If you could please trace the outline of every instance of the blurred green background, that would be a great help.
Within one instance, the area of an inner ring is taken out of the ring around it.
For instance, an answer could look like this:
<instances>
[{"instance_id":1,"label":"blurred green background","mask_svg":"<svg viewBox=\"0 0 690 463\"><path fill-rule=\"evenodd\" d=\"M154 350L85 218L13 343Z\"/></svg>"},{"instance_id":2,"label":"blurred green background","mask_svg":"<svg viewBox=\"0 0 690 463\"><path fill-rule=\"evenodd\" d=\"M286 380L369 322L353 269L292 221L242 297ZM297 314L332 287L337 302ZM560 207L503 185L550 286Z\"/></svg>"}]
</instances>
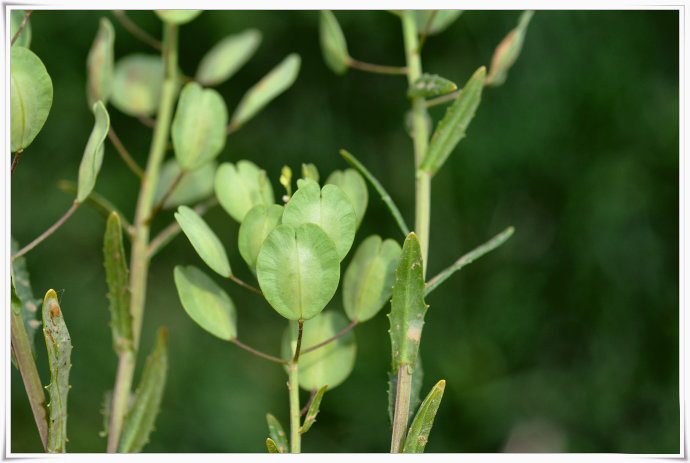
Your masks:
<instances>
[{"instance_id":1,"label":"blurred green background","mask_svg":"<svg viewBox=\"0 0 690 463\"><path fill-rule=\"evenodd\" d=\"M503 450L589 452L676 453L679 449L678 330L678 135L678 13L674 11L539 11L534 16L520 57L502 87L487 88L469 132L433 183L429 276L510 224L518 231L506 245L460 272L431 295L421 350L425 370L424 393L440 378L448 382L427 452L498 452ZM333 170L347 167L336 152L343 147L356 154L387 187L409 222L413 224L412 146L402 124L407 107L405 78L354 72L336 77L325 67L318 44L318 12L208 11L180 29L180 66L191 75L204 52L224 36L254 26L265 36L253 60L219 89L232 111L244 91L291 51L302 55L302 68L296 84L228 140L220 161L252 160L267 170L277 192L280 166L314 162L324 178ZM204 265L184 237L179 237L152 262L139 368L152 345L158 325L170 330L170 372L162 409L147 452L264 452L266 412L288 424L286 377L282 369L208 335L187 317L178 300L171 273L175 264ZM12 234L24 245L53 223L74 199L55 187L60 179L76 180L78 165L93 122L85 97L85 60L101 16L108 16L116 27L116 56L154 51L130 36L107 11L34 11L32 49L42 58L54 82L54 106L43 130L26 152L12 178ZM27 255L35 294L57 289L74 344L68 431L70 452L101 452L105 449L100 411L103 393L113 386L116 361L111 345L102 255L103 217L85 206L51 238ZM386 310L356 329L357 364L349 380L326 395L318 421L302 442L305 452L387 452L390 438L386 390L390 350ZM518 20L518 11L470 11L424 46L423 68L463 84L477 67L489 64L494 48ZM337 12L354 58L379 64L404 65L400 21L387 12ZM224 284L238 307L240 339L267 352L278 353L285 321L262 300L234 285ZM96 189L132 218L138 183L108 143ZM11 451L40 452L40 444L19 375L12 369ZM112 124L136 159L144 165L152 131L111 107ZM217 206L206 217L223 241L240 278L252 279L236 248L238 225ZM370 205L354 246L371 232L403 240L381 201L370 188ZM129 17L158 37L161 23L152 12L136 11ZM45 346L37 344L39 370L48 383ZM158 218L154 232L173 220L169 210ZM339 292L330 306L342 311ZM436 121L444 111L436 107L430 113Z\"/></svg>"}]
</instances>

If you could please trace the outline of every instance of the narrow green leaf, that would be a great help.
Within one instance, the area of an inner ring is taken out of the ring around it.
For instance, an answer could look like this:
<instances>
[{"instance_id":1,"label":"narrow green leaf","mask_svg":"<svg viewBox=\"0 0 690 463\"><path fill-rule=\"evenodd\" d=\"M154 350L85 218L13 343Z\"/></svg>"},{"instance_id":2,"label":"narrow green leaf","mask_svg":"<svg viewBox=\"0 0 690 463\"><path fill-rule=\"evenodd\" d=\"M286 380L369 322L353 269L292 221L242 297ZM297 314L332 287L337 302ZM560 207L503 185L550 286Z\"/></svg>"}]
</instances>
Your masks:
<instances>
[{"instance_id":1,"label":"narrow green leaf","mask_svg":"<svg viewBox=\"0 0 690 463\"><path fill-rule=\"evenodd\" d=\"M238 247L241 255L253 273L256 273L256 261L262 245L266 238L275 227L280 224L281 219L283 212L283 207L275 204L270 206L258 205L252 208L246 215L240 227L238 235Z\"/></svg>"},{"instance_id":2,"label":"narrow green leaf","mask_svg":"<svg viewBox=\"0 0 690 463\"><path fill-rule=\"evenodd\" d=\"M256 268L258 281L265 298L278 313L291 320L309 319L321 312L334 295L338 285L340 274L339 260L334 243L320 227L311 223L307 223L297 226L282 224L277 226L266 238L258 255Z\"/></svg>"},{"instance_id":3,"label":"narrow green leaf","mask_svg":"<svg viewBox=\"0 0 690 463\"><path fill-rule=\"evenodd\" d=\"M317 184L319 181L319 173L317 168L314 164L310 163L302 163L302 179L309 179L315 181Z\"/></svg>"},{"instance_id":4,"label":"narrow green leaf","mask_svg":"<svg viewBox=\"0 0 690 463\"><path fill-rule=\"evenodd\" d=\"M428 308L424 301L424 288L423 263L419 241L414 233L410 233L404 243L400 260L395 273L391 304L391 311L389 315L393 370L395 373L401 367L407 367L409 371L413 372L416 364L424 320L424 316Z\"/></svg>"},{"instance_id":5,"label":"narrow green leaf","mask_svg":"<svg viewBox=\"0 0 690 463\"><path fill-rule=\"evenodd\" d=\"M118 451L122 453L137 453L141 451L148 441L151 432L153 431L156 417L159 411L166 380L168 365L167 340L168 336L166 328L159 328L156 343L152 352L147 359L135 396L134 402L129 411L124 422L122 434Z\"/></svg>"},{"instance_id":6,"label":"narrow green leaf","mask_svg":"<svg viewBox=\"0 0 690 463\"><path fill-rule=\"evenodd\" d=\"M453 23L463 12L463 10L437 10L427 31L432 35L440 33ZM430 19L435 10L419 10L415 12L415 18L418 30L421 32L427 29Z\"/></svg>"},{"instance_id":7,"label":"narrow green leaf","mask_svg":"<svg viewBox=\"0 0 690 463\"><path fill-rule=\"evenodd\" d=\"M51 289L46 293L43 303L42 313L43 317L43 330L48 353L48 359L51 376L51 381L47 388L50 397L49 410L48 442L47 449L48 453L65 453L67 438L67 400L70 387L69 382L69 375L71 367L71 358L72 344L55 291Z\"/></svg>"},{"instance_id":8,"label":"narrow green leaf","mask_svg":"<svg viewBox=\"0 0 690 463\"><path fill-rule=\"evenodd\" d=\"M51 79L44 65L38 56L27 48L15 45L11 49L10 73L11 109L11 151L23 150L30 145L42 128L49 114L53 98L53 87Z\"/></svg>"},{"instance_id":9,"label":"narrow green leaf","mask_svg":"<svg viewBox=\"0 0 690 463\"><path fill-rule=\"evenodd\" d=\"M277 449L279 453L285 453L288 449L288 444L287 437L280 422L272 414L268 413L266 416L269 431L269 435L276 445Z\"/></svg>"},{"instance_id":10,"label":"narrow green leaf","mask_svg":"<svg viewBox=\"0 0 690 463\"><path fill-rule=\"evenodd\" d=\"M480 101L486 72L486 68L482 66L475 72L453 103L447 110L443 119L439 122L433 135L420 169L435 174L441 167L461 139L465 137L467 128L474 116Z\"/></svg>"},{"instance_id":11,"label":"narrow green leaf","mask_svg":"<svg viewBox=\"0 0 690 463\"><path fill-rule=\"evenodd\" d=\"M508 72L520 54L521 50L529 23L535 11L527 10L521 14L517 27L510 31L497 47L492 58L490 70L486 80L486 85L495 86L499 86L505 81Z\"/></svg>"},{"instance_id":12,"label":"narrow green leaf","mask_svg":"<svg viewBox=\"0 0 690 463\"><path fill-rule=\"evenodd\" d=\"M163 21L165 22L179 25L187 23L191 21L201 14L203 10L155 10L156 15Z\"/></svg>"},{"instance_id":13,"label":"narrow green leaf","mask_svg":"<svg viewBox=\"0 0 690 463\"><path fill-rule=\"evenodd\" d=\"M343 281L343 304L347 315L351 320L366 321L374 317L383 307L391 297L395 271L399 261L401 252L400 244L391 239L383 240L377 235L371 235L362 242L357 249L345 273Z\"/></svg>"},{"instance_id":14,"label":"narrow green leaf","mask_svg":"<svg viewBox=\"0 0 690 463\"><path fill-rule=\"evenodd\" d=\"M213 194L213 186L216 170L216 163L212 161L205 164L193 171L185 173L164 202L163 208L166 209L185 204L190 204L205 199ZM161 169L159 179L154 197L154 203L158 203L162 200L163 196L170 188L173 182L177 179L181 172L179 165L175 159L171 159L164 163Z\"/></svg>"},{"instance_id":15,"label":"narrow green leaf","mask_svg":"<svg viewBox=\"0 0 690 463\"><path fill-rule=\"evenodd\" d=\"M231 127L237 128L245 123L259 112L265 106L272 100L285 91L293 84L297 77L300 67L300 56L293 53L288 56L256 84L246 92L236 109L232 117L231 123Z\"/></svg>"},{"instance_id":16,"label":"narrow green leaf","mask_svg":"<svg viewBox=\"0 0 690 463\"><path fill-rule=\"evenodd\" d=\"M121 223L118 214L113 211L107 221L104 242L104 263L110 303L111 324L114 351L119 353L133 348L132 325L132 318L130 310L129 274L124 249Z\"/></svg>"},{"instance_id":17,"label":"narrow green leaf","mask_svg":"<svg viewBox=\"0 0 690 463\"><path fill-rule=\"evenodd\" d=\"M445 389L446 380L440 380L432 389L422 403L411 425L404 444L403 453L423 453L428 440L431 429Z\"/></svg>"},{"instance_id":18,"label":"narrow green leaf","mask_svg":"<svg viewBox=\"0 0 690 463\"><path fill-rule=\"evenodd\" d=\"M347 71L350 58L348 52L346 40L341 28L334 14L328 10L322 10L320 13L319 32L321 49L325 61L329 68L337 74L342 74Z\"/></svg>"},{"instance_id":19,"label":"narrow green leaf","mask_svg":"<svg viewBox=\"0 0 690 463\"><path fill-rule=\"evenodd\" d=\"M270 438L266 438L266 443L267 449L269 453L281 453L278 448L274 440Z\"/></svg>"},{"instance_id":20,"label":"narrow green leaf","mask_svg":"<svg viewBox=\"0 0 690 463\"><path fill-rule=\"evenodd\" d=\"M315 394L309 407L300 430L300 434L303 434L309 431L309 430L315 421L319 411L320 404L322 400L323 396L328 388L328 385L325 385Z\"/></svg>"},{"instance_id":21,"label":"narrow green leaf","mask_svg":"<svg viewBox=\"0 0 690 463\"><path fill-rule=\"evenodd\" d=\"M199 64L196 74L196 80L203 85L208 86L219 85L233 76L252 56L260 44L262 37L260 31L253 29L248 29L240 33L227 36L215 45L204 55Z\"/></svg>"},{"instance_id":22,"label":"narrow green leaf","mask_svg":"<svg viewBox=\"0 0 690 463\"><path fill-rule=\"evenodd\" d=\"M321 189L315 181L302 179L298 183L298 188L286 205L283 214L282 223L296 226L305 223L312 223L318 225L335 244L339 260L343 260L352 246L356 230L356 214L351 202L343 190L336 185L330 184L326 185Z\"/></svg>"},{"instance_id":23,"label":"narrow green leaf","mask_svg":"<svg viewBox=\"0 0 690 463\"><path fill-rule=\"evenodd\" d=\"M92 108L95 118L95 123L85 148L83 156L80 164L78 181L77 202L81 203L89 196L95 186L96 180L102 165L104 150L104 142L109 130L110 124L110 120L109 115L103 103L99 101L94 104Z\"/></svg>"},{"instance_id":24,"label":"narrow green leaf","mask_svg":"<svg viewBox=\"0 0 690 463\"><path fill-rule=\"evenodd\" d=\"M274 195L272 187L266 176L265 172L250 161L240 160L236 165L231 163L222 163L216 171L214 187L218 201L228 214L239 223L243 221L245 216L250 209L259 204L268 205L274 204Z\"/></svg>"},{"instance_id":25,"label":"narrow green leaf","mask_svg":"<svg viewBox=\"0 0 690 463\"><path fill-rule=\"evenodd\" d=\"M171 136L176 158L181 168L188 171L194 171L215 158L223 149L227 135L227 111L225 103L219 93L212 89L203 89L197 82L191 82L185 85L181 92L176 112L171 127Z\"/></svg>"},{"instance_id":26,"label":"narrow green leaf","mask_svg":"<svg viewBox=\"0 0 690 463\"><path fill-rule=\"evenodd\" d=\"M89 107L92 107L99 99L105 105L107 104L111 93L114 74L114 48L115 32L113 27L109 20L101 17L98 31L90 50L87 59L87 95Z\"/></svg>"},{"instance_id":27,"label":"narrow green leaf","mask_svg":"<svg viewBox=\"0 0 690 463\"><path fill-rule=\"evenodd\" d=\"M408 97L415 97L430 98L450 93L457 90L457 85L453 82L440 76L425 73L411 85L408 91Z\"/></svg>"},{"instance_id":28,"label":"narrow green leaf","mask_svg":"<svg viewBox=\"0 0 690 463\"><path fill-rule=\"evenodd\" d=\"M159 55L133 54L118 60L115 66L111 95L112 103L117 109L130 116L151 115L157 111L164 78L164 67L162 59Z\"/></svg>"},{"instance_id":29,"label":"narrow green leaf","mask_svg":"<svg viewBox=\"0 0 690 463\"><path fill-rule=\"evenodd\" d=\"M26 14L25 10L11 10L10 27L10 39L14 38L16 33L24 19ZM12 46L24 47L29 48L32 34L31 29L31 21L29 20L14 44Z\"/></svg>"},{"instance_id":30,"label":"narrow green leaf","mask_svg":"<svg viewBox=\"0 0 690 463\"><path fill-rule=\"evenodd\" d=\"M11 305L13 310L20 315L34 356L36 355L34 339L36 333L41 325L38 308L42 301L35 297L31 286L29 273L27 269L25 257L19 257L11 262L11 276L12 290ZM11 240L11 251L13 255L20 249L18 244L13 237Z\"/></svg>"},{"instance_id":31,"label":"narrow green leaf","mask_svg":"<svg viewBox=\"0 0 690 463\"><path fill-rule=\"evenodd\" d=\"M340 170L333 171L326 181L326 184L333 184L339 186L350 200L355 210L357 219L356 226L359 227L366 211L368 203L368 191L363 177L354 169L346 169L342 171Z\"/></svg>"},{"instance_id":32,"label":"narrow green leaf","mask_svg":"<svg viewBox=\"0 0 690 463\"><path fill-rule=\"evenodd\" d=\"M236 309L231 299L224 290L202 271L193 266L176 266L174 270L174 278L180 300L186 312L197 324L210 333L224 340L231 340L237 338L236 319Z\"/></svg>"},{"instance_id":33,"label":"narrow green leaf","mask_svg":"<svg viewBox=\"0 0 690 463\"><path fill-rule=\"evenodd\" d=\"M201 216L192 209L186 206L182 205L174 215L181 228L199 255L210 268L223 277L228 277L232 274L230 264L225 250L222 244L216 235L206 223Z\"/></svg>"}]
</instances>

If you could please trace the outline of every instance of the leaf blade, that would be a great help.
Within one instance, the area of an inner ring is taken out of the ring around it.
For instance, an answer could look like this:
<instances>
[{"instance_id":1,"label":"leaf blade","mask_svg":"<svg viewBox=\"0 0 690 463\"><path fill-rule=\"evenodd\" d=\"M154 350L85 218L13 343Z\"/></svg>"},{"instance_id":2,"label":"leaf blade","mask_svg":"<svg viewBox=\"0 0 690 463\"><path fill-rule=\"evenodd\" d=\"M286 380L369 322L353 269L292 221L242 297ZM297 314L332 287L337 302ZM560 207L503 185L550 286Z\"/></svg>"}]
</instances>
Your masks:
<instances>
[{"instance_id":1,"label":"leaf blade","mask_svg":"<svg viewBox=\"0 0 690 463\"><path fill-rule=\"evenodd\" d=\"M300 429L300 434L304 434L309 431L311 427L316 420L316 416L318 415L321 402L324 395L328 388L328 385L323 385L314 396L306 414L302 425Z\"/></svg>"},{"instance_id":2,"label":"leaf blade","mask_svg":"<svg viewBox=\"0 0 690 463\"><path fill-rule=\"evenodd\" d=\"M329 10L324 10L320 11L319 31L320 44L323 57L328 67L336 74L343 74L347 71L350 58L345 37L335 15Z\"/></svg>"},{"instance_id":3,"label":"leaf blade","mask_svg":"<svg viewBox=\"0 0 690 463\"><path fill-rule=\"evenodd\" d=\"M102 165L104 150L104 143L110 127L110 120L109 115L104 105L101 101L97 101L92 108L95 118L95 123L84 151L80 165L79 171L77 191L77 202L81 203L90 195L94 187Z\"/></svg>"},{"instance_id":4,"label":"leaf blade","mask_svg":"<svg viewBox=\"0 0 690 463\"><path fill-rule=\"evenodd\" d=\"M110 21L106 18L101 18L99 24L99 28L87 58L87 95L89 107L92 107L99 100L107 104L111 93L114 74L114 49L115 31Z\"/></svg>"},{"instance_id":5,"label":"leaf blade","mask_svg":"<svg viewBox=\"0 0 690 463\"><path fill-rule=\"evenodd\" d=\"M431 430L433 426L434 420L442 399L446 384L445 380L440 380L432 389L422 403L409 429L402 452L405 453L423 453Z\"/></svg>"},{"instance_id":6,"label":"leaf blade","mask_svg":"<svg viewBox=\"0 0 690 463\"><path fill-rule=\"evenodd\" d=\"M224 247L216 235L199 214L189 207L182 205L175 214L175 218L194 248L202 259L210 268L223 277L228 277L232 275L230 264Z\"/></svg>"},{"instance_id":7,"label":"leaf blade","mask_svg":"<svg viewBox=\"0 0 690 463\"><path fill-rule=\"evenodd\" d=\"M214 191L219 202L225 211L240 224L250 209L257 205L262 204L268 206L274 204L274 193L264 171L250 161L240 160L236 165L231 163L223 163L218 167L214 180Z\"/></svg>"},{"instance_id":8,"label":"leaf blade","mask_svg":"<svg viewBox=\"0 0 690 463\"><path fill-rule=\"evenodd\" d=\"M353 205L356 215L356 227L359 228L366 211L368 203L368 190L364 178L354 169L346 169L342 171L336 170L326 179L326 184L333 184L340 187L344 192Z\"/></svg>"},{"instance_id":9,"label":"leaf blade","mask_svg":"<svg viewBox=\"0 0 690 463\"><path fill-rule=\"evenodd\" d=\"M283 206L275 205L270 206L258 205L253 207L246 215L240 226L238 234L238 247L240 254L254 274L256 274L256 263L260 249L266 238L280 223L283 212Z\"/></svg>"},{"instance_id":10,"label":"leaf blade","mask_svg":"<svg viewBox=\"0 0 690 463\"><path fill-rule=\"evenodd\" d=\"M220 84L231 78L252 56L260 44L262 39L261 32L255 29L248 29L240 33L227 36L212 47L202 58L199 64L196 74L196 80L203 85L208 86L212 86Z\"/></svg>"},{"instance_id":11,"label":"leaf blade","mask_svg":"<svg viewBox=\"0 0 690 463\"><path fill-rule=\"evenodd\" d=\"M113 347L118 354L124 351L133 349L132 320L130 309L129 274L124 249L121 224L118 214L114 212L108 217L104 239L104 262L108 292L108 297L110 301L111 324Z\"/></svg>"},{"instance_id":12,"label":"leaf blade","mask_svg":"<svg viewBox=\"0 0 690 463\"><path fill-rule=\"evenodd\" d=\"M487 77L485 84L491 86L498 86L505 82L509 70L515 62L520 54L529 23L534 13L531 9L522 13L516 27L510 31L506 37L499 43L492 57L490 71Z\"/></svg>"},{"instance_id":13,"label":"leaf blade","mask_svg":"<svg viewBox=\"0 0 690 463\"><path fill-rule=\"evenodd\" d=\"M269 435L275 444L278 451L278 453L285 453L288 448L288 443L286 434L282 426L275 416L269 413L266 416L267 424L269 431Z\"/></svg>"}]
</instances>

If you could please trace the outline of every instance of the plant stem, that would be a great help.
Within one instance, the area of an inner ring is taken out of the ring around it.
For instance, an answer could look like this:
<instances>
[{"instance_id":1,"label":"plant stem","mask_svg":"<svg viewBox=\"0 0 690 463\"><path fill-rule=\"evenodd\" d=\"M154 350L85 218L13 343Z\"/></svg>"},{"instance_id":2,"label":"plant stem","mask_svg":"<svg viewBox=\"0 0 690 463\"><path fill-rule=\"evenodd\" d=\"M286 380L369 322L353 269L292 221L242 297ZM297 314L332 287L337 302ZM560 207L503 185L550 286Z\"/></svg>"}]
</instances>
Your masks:
<instances>
[{"instance_id":1,"label":"plant stem","mask_svg":"<svg viewBox=\"0 0 690 463\"><path fill-rule=\"evenodd\" d=\"M409 406L411 394L411 381L412 377L406 365L402 365L398 370L395 405L394 412L394 418L391 442L391 453L400 453L403 447L407 430L407 425L409 414Z\"/></svg>"},{"instance_id":2,"label":"plant stem","mask_svg":"<svg viewBox=\"0 0 690 463\"><path fill-rule=\"evenodd\" d=\"M22 256L38 245L52 234L75 212L78 207L80 203L74 201L72 205L62 217L57 221L48 229L30 243L24 247L11 257L12 261Z\"/></svg>"},{"instance_id":3,"label":"plant stem","mask_svg":"<svg viewBox=\"0 0 690 463\"><path fill-rule=\"evenodd\" d=\"M263 295L262 291L247 283L240 279L234 275L230 274L229 279L231 280L242 287L260 295Z\"/></svg>"},{"instance_id":4,"label":"plant stem","mask_svg":"<svg viewBox=\"0 0 690 463\"><path fill-rule=\"evenodd\" d=\"M111 126L109 129L108 136L116 149L118 153L123 160L127 165L140 179L143 178L144 174L143 170L141 168L131 156L124 146L119 138Z\"/></svg>"},{"instance_id":5,"label":"plant stem","mask_svg":"<svg viewBox=\"0 0 690 463\"><path fill-rule=\"evenodd\" d=\"M161 42L151 36L128 18L123 10L113 10L113 13L118 22L134 36L159 51L161 50Z\"/></svg>"},{"instance_id":6,"label":"plant stem","mask_svg":"<svg viewBox=\"0 0 690 463\"><path fill-rule=\"evenodd\" d=\"M457 98L460 93L460 89L451 93L434 98L426 101L425 104L427 108L448 102L453 100Z\"/></svg>"},{"instance_id":7,"label":"plant stem","mask_svg":"<svg viewBox=\"0 0 690 463\"><path fill-rule=\"evenodd\" d=\"M12 175L15 170L17 166L23 152L23 149L19 149L21 150L16 151L13 157L11 165L11 173Z\"/></svg>"},{"instance_id":8,"label":"plant stem","mask_svg":"<svg viewBox=\"0 0 690 463\"><path fill-rule=\"evenodd\" d=\"M106 218L113 212L117 213L122 223L123 229L127 232L127 236L130 237L133 232L133 227L123 214L114 204L104 197L94 191L92 191L82 204L89 204ZM61 190L69 193L76 194L78 190L77 185L70 181L64 180L60 180L56 186Z\"/></svg>"},{"instance_id":9,"label":"plant stem","mask_svg":"<svg viewBox=\"0 0 690 463\"><path fill-rule=\"evenodd\" d=\"M373 64L364 62L349 58L347 64L351 67L363 71L382 74L404 75L408 73L408 69L404 67L400 67L380 65Z\"/></svg>"},{"instance_id":10,"label":"plant stem","mask_svg":"<svg viewBox=\"0 0 690 463\"><path fill-rule=\"evenodd\" d=\"M289 394L290 416L291 438L291 453L301 453L301 437L300 430L301 412L299 400L299 388L298 365L303 333L303 325L304 321L300 319L298 322L298 333L294 356L288 365L288 372L289 380L288 384Z\"/></svg>"},{"instance_id":11,"label":"plant stem","mask_svg":"<svg viewBox=\"0 0 690 463\"><path fill-rule=\"evenodd\" d=\"M315 345L303 350L301 353L304 354L308 353L332 342L346 334L354 328L359 322L358 320L354 320L346 327L338 333L331 337Z\"/></svg>"},{"instance_id":12,"label":"plant stem","mask_svg":"<svg viewBox=\"0 0 690 463\"><path fill-rule=\"evenodd\" d=\"M269 355L243 343L236 338L229 341L247 351L253 354L268 360L278 363L284 364L288 364L287 361L274 356Z\"/></svg>"},{"instance_id":13,"label":"plant stem","mask_svg":"<svg viewBox=\"0 0 690 463\"><path fill-rule=\"evenodd\" d=\"M25 15L18 29L15 34L11 40L11 46L14 45L14 44L19 37L22 32L25 28L28 22L29 18L32 13L32 10L25 10Z\"/></svg>"},{"instance_id":14,"label":"plant stem","mask_svg":"<svg viewBox=\"0 0 690 463\"><path fill-rule=\"evenodd\" d=\"M148 251L150 228L148 221L152 210L155 192L159 177L161 164L164 157L169 132L176 92L177 68L177 25L165 23L162 53L164 62L165 72L157 118L145 174L141 184L134 223L135 231L132 241L132 247L130 267L130 285L131 297L130 310L132 317L132 329L135 352L130 355L121 354L119 358L118 372L113 395L113 403L108 441L108 452L116 452L124 419L127 412L136 359L135 353L138 348L142 325L147 283L148 268L150 260Z\"/></svg>"},{"instance_id":15,"label":"plant stem","mask_svg":"<svg viewBox=\"0 0 690 463\"><path fill-rule=\"evenodd\" d=\"M158 203L154 206L148 221L150 223L160 210L164 207L165 203L179 183L186 174L186 170L181 170L170 185Z\"/></svg>"}]
</instances>

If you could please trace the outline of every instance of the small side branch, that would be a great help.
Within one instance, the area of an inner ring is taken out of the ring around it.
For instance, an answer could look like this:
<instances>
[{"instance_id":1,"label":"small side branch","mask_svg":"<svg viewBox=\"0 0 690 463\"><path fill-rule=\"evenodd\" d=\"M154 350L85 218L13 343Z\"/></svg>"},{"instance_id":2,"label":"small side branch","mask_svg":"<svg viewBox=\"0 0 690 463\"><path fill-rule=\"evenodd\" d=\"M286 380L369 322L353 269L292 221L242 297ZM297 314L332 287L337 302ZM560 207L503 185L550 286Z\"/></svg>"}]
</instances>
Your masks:
<instances>
[{"instance_id":1,"label":"small side branch","mask_svg":"<svg viewBox=\"0 0 690 463\"><path fill-rule=\"evenodd\" d=\"M292 363L297 364L299 359L300 353L303 334L303 328L304 322L301 318L299 321L298 319L298 334L296 346L294 355L292 361Z\"/></svg>"},{"instance_id":2,"label":"small side branch","mask_svg":"<svg viewBox=\"0 0 690 463\"><path fill-rule=\"evenodd\" d=\"M260 357L277 363L284 364L288 364L288 362L284 360L274 356L267 354L249 346L243 343L236 338L229 341L237 346L255 355Z\"/></svg>"},{"instance_id":3,"label":"small side branch","mask_svg":"<svg viewBox=\"0 0 690 463\"><path fill-rule=\"evenodd\" d=\"M150 35L128 18L123 10L113 10L113 14L120 24L134 36L143 42L149 45L159 51L162 49L162 43Z\"/></svg>"},{"instance_id":4,"label":"small side branch","mask_svg":"<svg viewBox=\"0 0 690 463\"><path fill-rule=\"evenodd\" d=\"M263 295L262 291L247 283L235 276L235 275L231 274L229 277L230 281L231 280L242 287L260 295Z\"/></svg>"},{"instance_id":5,"label":"small side branch","mask_svg":"<svg viewBox=\"0 0 690 463\"><path fill-rule=\"evenodd\" d=\"M351 331L354 327L358 325L359 321L358 320L354 320L345 328L335 335L330 338L326 339L326 340L308 348L303 350L301 354L305 354L328 344L336 340Z\"/></svg>"},{"instance_id":6,"label":"small side branch","mask_svg":"<svg viewBox=\"0 0 690 463\"><path fill-rule=\"evenodd\" d=\"M185 176L186 172L185 170L181 170L170 185L158 203L155 205L151 214L147 221L149 224L158 213L164 207L165 203L184 176Z\"/></svg>"},{"instance_id":7,"label":"small side branch","mask_svg":"<svg viewBox=\"0 0 690 463\"><path fill-rule=\"evenodd\" d=\"M23 154L23 149L19 149L21 150L16 151L13 157L13 159L11 165L11 173L12 175L21 157L22 152Z\"/></svg>"},{"instance_id":8,"label":"small side branch","mask_svg":"<svg viewBox=\"0 0 690 463\"><path fill-rule=\"evenodd\" d=\"M51 235L75 212L79 205L79 203L75 200L72 205L63 216L48 229L38 237L26 246L21 249L15 254L12 256L11 260L13 261L19 257L21 257L39 244Z\"/></svg>"},{"instance_id":9,"label":"small side branch","mask_svg":"<svg viewBox=\"0 0 690 463\"><path fill-rule=\"evenodd\" d=\"M91 205L92 207L107 219L112 212L116 212L120 218L123 227L129 238L133 233L133 227L122 212L111 202L103 196L94 191L93 190L83 203ZM76 194L77 192L77 186L75 183L65 180L58 181L57 187L61 190L69 193Z\"/></svg>"},{"instance_id":10,"label":"small side branch","mask_svg":"<svg viewBox=\"0 0 690 463\"><path fill-rule=\"evenodd\" d=\"M425 101L425 105L427 108L442 104L456 99L459 95L461 90L458 90L448 94L444 95L431 99Z\"/></svg>"},{"instance_id":11,"label":"small side branch","mask_svg":"<svg viewBox=\"0 0 690 463\"><path fill-rule=\"evenodd\" d=\"M372 64L349 58L347 63L349 67L363 71L381 74L406 75L408 71L406 67L400 67L381 65Z\"/></svg>"},{"instance_id":12,"label":"small side branch","mask_svg":"<svg viewBox=\"0 0 690 463\"><path fill-rule=\"evenodd\" d=\"M17 41L22 32L25 28L28 22L30 15L32 14L32 10L25 10L25 15L18 29L13 37L12 36L11 43L11 47Z\"/></svg>"},{"instance_id":13,"label":"small side branch","mask_svg":"<svg viewBox=\"0 0 690 463\"><path fill-rule=\"evenodd\" d=\"M136 162L131 156L124 146L119 138L111 126L109 129L108 136L120 156L130 169L142 180L144 176L144 171Z\"/></svg>"}]
</instances>

